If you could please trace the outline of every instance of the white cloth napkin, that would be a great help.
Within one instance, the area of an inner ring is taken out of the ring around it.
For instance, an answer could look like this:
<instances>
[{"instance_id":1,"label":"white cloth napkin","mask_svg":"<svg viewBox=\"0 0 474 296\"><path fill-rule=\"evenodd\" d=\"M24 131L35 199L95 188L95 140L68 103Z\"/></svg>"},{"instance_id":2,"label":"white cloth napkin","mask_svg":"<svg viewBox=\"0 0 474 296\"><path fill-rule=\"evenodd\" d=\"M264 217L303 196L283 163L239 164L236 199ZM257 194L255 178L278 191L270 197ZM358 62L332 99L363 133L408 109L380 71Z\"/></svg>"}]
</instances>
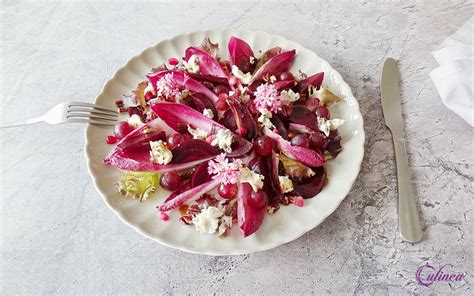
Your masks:
<instances>
[{"instance_id":1,"label":"white cloth napkin","mask_svg":"<svg viewBox=\"0 0 474 296\"><path fill-rule=\"evenodd\" d=\"M474 127L474 99L473 94L474 82L473 71L474 49L473 45L474 31L474 17L471 17L461 28L448 38L441 44L440 48L432 53L439 65L439 66L430 73L431 78L438 91L443 102L447 107L459 115L472 126Z\"/></svg>"}]
</instances>

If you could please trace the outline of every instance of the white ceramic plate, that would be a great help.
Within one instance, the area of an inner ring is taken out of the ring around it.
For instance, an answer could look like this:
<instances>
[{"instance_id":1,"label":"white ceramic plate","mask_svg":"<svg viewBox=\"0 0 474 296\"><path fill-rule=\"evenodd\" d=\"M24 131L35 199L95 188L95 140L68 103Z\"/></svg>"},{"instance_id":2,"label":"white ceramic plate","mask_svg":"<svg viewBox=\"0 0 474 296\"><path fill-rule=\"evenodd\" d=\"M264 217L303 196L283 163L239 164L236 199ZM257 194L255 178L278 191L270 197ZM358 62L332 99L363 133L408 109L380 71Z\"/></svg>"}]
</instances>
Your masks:
<instances>
[{"instance_id":1,"label":"white ceramic plate","mask_svg":"<svg viewBox=\"0 0 474 296\"><path fill-rule=\"evenodd\" d=\"M162 201L166 193L162 190L156 197L139 204L136 200L124 198L115 191L115 185L119 175L119 170L103 164L103 159L113 147L105 143L105 137L113 132L111 128L88 125L86 131L86 144L85 148L88 167L96 188L107 204L123 221L142 234L167 246L190 252L214 255L225 255L249 253L269 249L294 240L318 225L336 209L349 192L359 172L364 150L364 139L363 120L356 100L353 96L350 88L344 81L339 73L312 51L282 37L262 32L236 29L215 29L206 31L197 31L187 34L179 35L150 47L128 61L126 65L119 69L110 81L106 83L101 93L96 99L96 103L113 108L115 100L130 92L151 68L167 61L169 57L182 57L186 48L191 45L199 45L203 38L207 36L214 42L218 42L220 46L219 56L228 59L227 43L232 34L248 42L255 52L280 45L284 50L296 49L297 53L292 71L301 70L308 74L325 71L325 78L323 84L329 87L334 93L343 98L343 102L331 109L332 117L344 118L346 122L339 130L343 140L343 150L336 159L329 161L327 165L328 183L316 198L305 200L305 206L301 208L293 205L281 207L276 214L267 216L257 233L244 239L235 224L230 236L220 240L216 235L205 235L197 233L192 226L187 226L180 222L177 213L172 213L168 222L162 221L157 215L155 206Z\"/></svg>"}]
</instances>

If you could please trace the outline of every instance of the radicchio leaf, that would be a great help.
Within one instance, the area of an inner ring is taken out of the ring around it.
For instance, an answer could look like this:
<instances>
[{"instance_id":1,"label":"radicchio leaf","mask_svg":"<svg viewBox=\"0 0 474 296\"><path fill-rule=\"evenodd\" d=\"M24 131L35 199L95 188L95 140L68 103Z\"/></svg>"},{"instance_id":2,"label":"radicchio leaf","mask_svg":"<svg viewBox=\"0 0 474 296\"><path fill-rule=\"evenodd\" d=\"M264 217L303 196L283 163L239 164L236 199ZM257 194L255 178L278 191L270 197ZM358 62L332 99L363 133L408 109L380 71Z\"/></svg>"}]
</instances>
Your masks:
<instances>
[{"instance_id":1,"label":"radicchio leaf","mask_svg":"<svg viewBox=\"0 0 474 296\"><path fill-rule=\"evenodd\" d=\"M290 142L285 140L279 135L267 128L265 126L263 129L264 134L270 137L276 141L279 149L282 153L288 157L301 162L311 167L317 167L322 166L325 162L323 155L312 150L298 146L292 146Z\"/></svg>"},{"instance_id":2,"label":"radicchio leaf","mask_svg":"<svg viewBox=\"0 0 474 296\"><path fill-rule=\"evenodd\" d=\"M214 104L216 103L218 99L219 99L217 95L210 90L205 86L199 82L187 75L185 75L183 80L183 84L185 88L189 89L192 93L201 93L205 95L210 99L211 99Z\"/></svg>"},{"instance_id":3,"label":"radicchio leaf","mask_svg":"<svg viewBox=\"0 0 474 296\"><path fill-rule=\"evenodd\" d=\"M236 37L232 36L229 41L228 46L230 61L232 65L236 65L243 73L248 73L248 72L252 73L255 66L255 62L252 64L250 61L251 58L254 58L254 54L250 46L244 41Z\"/></svg>"},{"instance_id":4,"label":"radicchio leaf","mask_svg":"<svg viewBox=\"0 0 474 296\"><path fill-rule=\"evenodd\" d=\"M262 223L264 218L266 214L266 206L259 208L255 208L250 205L248 201L251 197L253 190L249 183L240 183L237 198L237 211L238 223L244 238L256 232Z\"/></svg>"},{"instance_id":5,"label":"radicchio leaf","mask_svg":"<svg viewBox=\"0 0 474 296\"><path fill-rule=\"evenodd\" d=\"M209 176L208 169L208 163L206 162L201 164L194 170L194 171L191 177L191 186L194 187L212 180L212 178L210 174Z\"/></svg>"},{"instance_id":6,"label":"radicchio leaf","mask_svg":"<svg viewBox=\"0 0 474 296\"><path fill-rule=\"evenodd\" d=\"M190 57L194 55L198 57L199 61L199 72L205 75L209 75L226 78L228 76L219 63L215 58L206 52L202 50L195 47L189 47L185 53L185 60L188 61Z\"/></svg>"}]
</instances>

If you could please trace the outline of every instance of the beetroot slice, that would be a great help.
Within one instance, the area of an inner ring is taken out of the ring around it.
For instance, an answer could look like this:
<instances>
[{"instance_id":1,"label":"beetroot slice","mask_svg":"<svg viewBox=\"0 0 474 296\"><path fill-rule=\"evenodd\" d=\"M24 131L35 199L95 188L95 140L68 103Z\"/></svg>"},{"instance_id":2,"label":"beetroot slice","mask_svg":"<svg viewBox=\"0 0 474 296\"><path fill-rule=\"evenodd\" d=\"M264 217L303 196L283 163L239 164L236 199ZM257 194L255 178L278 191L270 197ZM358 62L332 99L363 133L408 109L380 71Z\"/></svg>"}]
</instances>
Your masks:
<instances>
[{"instance_id":1,"label":"beetroot slice","mask_svg":"<svg viewBox=\"0 0 474 296\"><path fill-rule=\"evenodd\" d=\"M237 135L234 135L234 141L231 146L232 152L227 154L228 157L241 157L245 155L251 151L253 147L252 143L248 141L242 137Z\"/></svg>"},{"instance_id":2,"label":"beetroot slice","mask_svg":"<svg viewBox=\"0 0 474 296\"><path fill-rule=\"evenodd\" d=\"M288 140L288 133L284 123L278 115L274 114L270 120L278 131L280 136L286 140Z\"/></svg>"},{"instance_id":3,"label":"beetroot slice","mask_svg":"<svg viewBox=\"0 0 474 296\"><path fill-rule=\"evenodd\" d=\"M234 116L235 122L236 120L237 131L243 127L246 131L245 137L248 139L253 139L256 135L256 124L254 120L249 111L245 105L239 101L231 99L228 99L227 101Z\"/></svg>"},{"instance_id":4,"label":"beetroot slice","mask_svg":"<svg viewBox=\"0 0 474 296\"><path fill-rule=\"evenodd\" d=\"M305 107L300 105L297 105L293 106L293 112L288 118L289 121L295 123L304 125L311 129L316 130L318 130L317 121L317 117L315 114Z\"/></svg>"},{"instance_id":5,"label":"beetroot slice","mask_svg":"<svg viewBox=\"0 0 474 296\"><path fill-rule=\"evenodd\" d=\"M196 139L192 139L184 142L175 147L172 152L173 154L173 158L171 164L177 164L184 163L192 161L206 157L216 156L219 154L219 150L211 145L205 141Z\"/></svg>"},{"instance_id":6,"label":"beetroot slice","mask_svg":"<svg viewBox=\"0 0 474 296\"><path fill-rule=\"evenodd\" d=\"M211 181L212 179L208 172L208 163L206 162L201 164L196 168L191 177L191 187L195 187L201 184Z\"/></svg>"},{"instance_id":7,"label":"beetroot slice","mask_svg":"<svg viewBox=\"0 0 474 296\"><path fill-rule=\"evenodd\" d=\"M237 218L239 226L244 237L246 237L256 232L262 223L264 218L266 214L266 205L260 208L255 208L249 205L249 200L251 196L253 190L251 186L247 183L240 183L237 198Z\"/></svg>"},{"instance_id":8,"label":"beetroot slice","mask_svg":"<svg viewBox=\"0 0 474 296\"><path fill-rule=\"evenodd\" d=\"M331 155L332 157L336 158L338 154L342 151L341 140L341 138L337 131L338 130L334 131L331 131L328 138L329 139L329 143L327 149L327 150Z\"/></svg>"},{"instance_id":9,"label":"beetroot slice","mask_svg":"<svg viewBox=\"0 0 474 296\"><path fill-rule=\"evenodd\" d=\"M270 202L280 199L281 195L279 188L279 180L277 179L278 183L275 183L275 180L273 172L272 161L271 157L257 156L249 162L248 167L252 170L259 174L266 176L263 181L264 185L263 184L263 189L267 194L269 198Z\"/></svg>"},{"instance_id":10,"label":"beetroot slice","mask_svg":"<svg viewBox=\"0 0 474 296\"><path fill-rule=\"evenodd\" d=\"M312 198L318 194L322 190L325 181L326 175L324 167L319 167L314 169L315 175L304 179L300 181L294 180L294 192L298 195L302 196L305 199Z\"/></svg>"},{"instance_id":11,"label":"beetroot slice","mask_svg":"<svg viewBox=\"0 0 474 296\"><path fill-rule=\"evenodd\" d=\"M234 132L236 132L237 128L237 126L235 118L233 112L229 109L225 111L222 117L219 121L220 125L221 124L230 130Z\"/></svg>"}]
</instances>

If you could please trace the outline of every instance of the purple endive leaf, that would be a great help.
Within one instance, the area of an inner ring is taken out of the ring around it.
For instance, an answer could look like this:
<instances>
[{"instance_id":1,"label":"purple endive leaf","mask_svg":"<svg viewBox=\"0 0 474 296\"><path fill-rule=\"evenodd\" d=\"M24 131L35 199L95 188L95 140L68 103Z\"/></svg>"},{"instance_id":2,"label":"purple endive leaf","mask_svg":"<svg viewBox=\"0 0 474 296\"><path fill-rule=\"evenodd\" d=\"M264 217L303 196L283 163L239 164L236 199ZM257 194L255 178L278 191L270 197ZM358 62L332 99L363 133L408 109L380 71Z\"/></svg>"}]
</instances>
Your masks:
<instances>
[{"instance_id":1,"label":"purple endive leaf","mask_svg":"<svg viewBox=\"0 0 474 296\"><path fill-rule=\"evenodd\" d=\"M228 86L229 84L228 79L226 78L213 76L211 75L206 75L195 73L187 73L187 75L199 82L201 83L204 82L209 82L215 84L220 84Z\"/></svg>"},{"instance_id":2,"label":"purple endive leaf","mask_svg":"<svg viewBox=\"0 0 474 296\"><path fill-rule=\"evenodd\" d=\"M225 128L218 123L207 117L201 113L183 104L175 103L158 102L151 106L154 113L172 128L176 131L180 131L183 126L191 125L194 129L200 129L208 133L208 134L212 134L216 132L218 128Z\"/></svg>"},{"instance_id":3,"label":"purple endive leaf","mask_svg":"<svg viewBox=\"0 0 474 296\"><path fill-rule=\"evenodd\" d=\"M144 147L136 149L132 151L125 151L127 152L119 151L111 155L107 156L103 163L111 165L120 169L132 171L140 171L161 172L178 171L188 169L215 158L215 156L212 156L188 162L177 164L171 164L165 165L155 164L150 162L150 151L149 147L144 146Z\"/></svg>"},{"instance_id":4,"label":"purple endive leaf","mask_svg":"<svg viewBox=\"0 0 474 296\"><path fill-rule=\"evenodd\" d=\"M318 89L320 88L324 79L324 72L320 72L315 74L304 79L305 80L300 81L296 88L301 93L307 90L309 86L312 86Z\"/></svg>"},{"instance_id":5,"label":"purple endive leaf","mask_svg":"<svg viewBox=\"0 0 474 296\"><path fill-rule=\"evenodd\" d=\"M248 201L251 197L253 190L249 183L240 183L239 186L237 198L237 217L239 226L244 237L246 237L256 232L262 223L264 218L266 214L266 206L259 208L255 208L250 205Z\"/></svg>"},{"instance_id":6,"label":"purple endive leaf","mask_svg":"<svg viewBox=\"0 0 474 296\"><path fill-rule=\"evenodd\" d=\"M163 77L167 74L172 74L172 79L175 83L179 85L183 85L184 81L184 71L182 70L163 70L165 71L154 72L150 72L145 76L152 85L156 93L157 92L158 92L157 86L157 82Z\"/></svg>"},{"instance_id":7,"label":"purple endive leaf","mask_svg":"<svg viewBox=\"0 0 474 296\"><path fill-rule=\"evenodd\" d=\"M157 207L159 211L164 212L172 210L179 207L186 202L192 199L196 199L213 189L219 185L220 181L219 179L215 179L199 185L176 196L162 205Z\"/></svg>"},{"instance_id":8,"label":"purple endive leaf","mask_svg":"<svg viewBox=\"0 0 474 296\"><path fill-rule=\"evenodd\" d=\"M206 52L202 50L195 47L189 47L185 53L185 60L187 61L194 55L198 57L199 61L199 72L205 75L209 75L226 78L228 76L217 60Z\"/></svg>"},{"instance_id":9,"label":"purple endive leaf","mask_svg":"<svg viewBox=\"0 0 474 296\"><path fill-rule=\"evenodd\" d=\"M309 128L305 125L291 122L289 124L289 130L294 132L301 133L311 133L309 134L316 132L315 130Z\"/></svg>"},{"instance_id":10,"label":"purple endive leaf","mask_svg":"<svg viewBox=\"0 0 474 296\"><path fill-rule=\"evenodd\" d=\"M210 109L212 112L213 117L212 119L216 120L218 117L218 112L213 102L205 95L201 93L194 93L189 96L190 100L191 100L193 105L194 105L194 109L202 113L205 109Z\"/></svg>"},{"instance_id":11,"label":"purple endive leaf","mask_svg":"<svg viewBox=\"0 0 474 296\"><path fill-rule=\"evenodd\" d=\"M191 92L196 93L201 93L207 96L215 104L219 98L218 97L215 93L210 90L205 86L199 82L187 75L184 75L184 78L183 83L184 87L190 90Z\"/></svg>"},{"instance_id":12,"label":"purple endive leaf","mask_svg":"<svg viewBox=\"0 0 474 296\"><path fill-rule=\"evenodd\" d=\"M276 89L280 91L287 87L291 85L296 81L292 80L279 80L281 81L277 81L273 84Z\"/></svg>"},{"instance_id":13,"label":"purple endive leaf","mask_svg":"<svg viewBox=\"0 0 474 296\"><path fill-rule=\"evenodd\" d=\"M255 70L257 70L262 66L269 60L273 57L281 53L282 51L281 47L275 47L267 50L258 57L258 61Z\"/></svg>"},{"instance_id":14,"label":"purple endive leaf","mask_svg":"<svg viewBox=\"0 0 474 296\"><path fill-rule=\"evenodd\" d=\"M323 155L312 150L298 146L292 146L291 143L269 129L264 127L263 131L265 135L269 136L276 141L279 149L282 153L288 157L301 162L302 163L312 167L317 167L322 166L325 162Z\"/></svg>"},{"instance_id":15,"label":"purple endive leaf","mask_svg":"<svg viewBox=\"0 0 474 296\"><path fill-rule=\"evenodd\" d=\"M317 119L317 118L316 114L308 109L304 106L299 105L295 105L294 104L292 113L288 118L289 121L295 123L304 125L311 129L316 130L318 130Z\"/></svg>"},{"instance_id":16,"label":"purple endive leaf","mask_svg":"<svg viewBox=\"0 0 474 296\"><path fill-rule=\"evenodd\" d=\"M227 128L203 115L203 114L183 104L159 102L150 107L165 123L167 123L173 130L178 131L184 127L190 125L195 129L200 129L206 132L210 135L216 134L218 129L227 129ZM252 148L252 144L241 136L234 134L234 141L231 147L233 152L228 153L228 157L239 157L248 153Z\"/></svg>"},{"instance_id":17,"label":"purple endive leaf","mask_svg":"<svg viewBox=\"0 0 474 296\"><path fill-rule=\"evenodd\" d=\"M232 36L229 41L228 46L230 61L232 65L236 65L243 73L253 72L254 66L249 60L255 56L250 46L244 41L236 37Z\"/></svg>"},{"instance_id":18,"label":"purple endive leaf","mask_svg":"<svg viewBox=\"0 0 474 296\"><path fill-rule=\"evenodd\" d=\"M259 69L255 73L251 82L261 80L265 76L269 76L273 75L277 76L281 73L289 70L291 66L296 53L297 52L294 50L283 52L275 56L268 61Z\"/></svg>"}]
</instances>

